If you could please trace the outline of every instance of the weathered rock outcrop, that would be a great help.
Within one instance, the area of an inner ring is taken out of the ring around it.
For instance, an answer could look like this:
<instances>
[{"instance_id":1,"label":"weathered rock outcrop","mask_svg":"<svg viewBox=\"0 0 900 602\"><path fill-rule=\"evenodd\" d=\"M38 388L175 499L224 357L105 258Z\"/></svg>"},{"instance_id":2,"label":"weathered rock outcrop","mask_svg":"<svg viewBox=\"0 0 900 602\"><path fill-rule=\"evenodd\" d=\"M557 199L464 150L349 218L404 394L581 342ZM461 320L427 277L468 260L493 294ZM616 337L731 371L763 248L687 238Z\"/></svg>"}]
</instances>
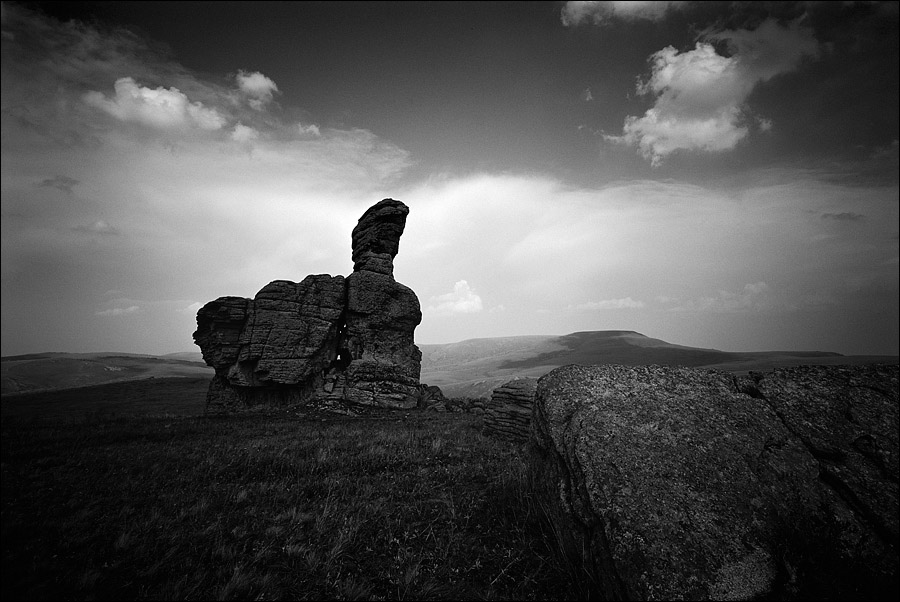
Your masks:
<instances>
[{"instance_id":1,"label":"weathered rock outcrop","mask_svg":"<svg viewBox=\"0 0 900 602\"><path fill-rule=\"evenodd\" d=\"M363 269L350 275L347 280L347 307L344 345L349 352L350 362L345 371L346 384L344 388L344 398L357 403L403 407L414 407L419 379L421 354L414 342L414 328L422 321L418 299L412 290L394 281L393 276Z\"/></svg>"},{"instance_id":2,"label":"weathered rock outcrop","mask_svg":"<svg viewBox=\"0 0 900 602\"><path fill-rule=\"evenodd\" d=\"M194 334L194 341L200 346L206 363L216 369L207 398L207 410L229 410L245 406L264 404L284 405L302 402L312 396L323 384L324 369L334 361L339 350L339 337L345 305L345 280L342 276L312 275L300 282L274 281L258 292L254 299L223 297L206 304L197 314L198 329Z\"/></svg>"},{"instance_id":3,"label":"weathered rock outcrop","mask_svg":"<svg viewBox=\"0 0 900 602\"><path fill-rule=\"evenodd\" d=\"M637 367L607 366L563 366L540 379L535 398L529 461L533 483L544 500L568 553L591 575L591 595L607 600L896 599L898 584L898 366L809 366L738 378L722 372L658 366Z\"/></svg>"},{"instance_id":4,"label":"weathered rock outcrop","mask_svg":"<svg viewBox=\"0 0 900 602\"><path fill-rule=\"evenodd\" d=\"M399 250L399 240L405 228L405 223L409 210L403 203L390 199L385 199L370 208L365 212L352 232L352 257L354 264L354 272L366 271L389 275L393 275L393 260Z\"/></svg>"},{"instance_id":5,"label":"weathered rock outcrop","mask_svg":"<svg viewBox=\"0 0 900 602\"><path fill-rule=\"evenodd\" d=\"M416 293L393 279L393 265L409 209L401 202L387 198L365 211L352 233L353 274L349 276L309 275L300 283L278 280L267 285L252 299L225 296L206 304L198 313L194 340L202 351L205 362L217 370L208 394L207 411L215 411L257 405L294 405L316 398L382 407L414 407L418 401L421 354L414 342L414 331L422 317Z\"/></svg>"},{"instance_id":6,"label":"weathered rock outcrop","mask_svg":"<svg viewBox=\"0 0 900 602\"><path fill-rule=\"evenodd\" d=\"M528 439L530 432L532 408L535 391L537 384L537 379L531 378L519 378L508 382L494 389L490 402L485 405L483 417L483 433L499 438L517 442L522 442Z\"/></svg>"},{"instance_id":7,"label":"weathered rock outcrop","mask_svg":"<svg viewBox=\"0 0 900 602\"><path fill-rule=\"evenodd\" d=\"M421 409L426 409L441 412L452 411L448 404L448 400L444 395L440 387L432 385L419 384L419 393L417 406Z\"/></svg>"}]
</instances>

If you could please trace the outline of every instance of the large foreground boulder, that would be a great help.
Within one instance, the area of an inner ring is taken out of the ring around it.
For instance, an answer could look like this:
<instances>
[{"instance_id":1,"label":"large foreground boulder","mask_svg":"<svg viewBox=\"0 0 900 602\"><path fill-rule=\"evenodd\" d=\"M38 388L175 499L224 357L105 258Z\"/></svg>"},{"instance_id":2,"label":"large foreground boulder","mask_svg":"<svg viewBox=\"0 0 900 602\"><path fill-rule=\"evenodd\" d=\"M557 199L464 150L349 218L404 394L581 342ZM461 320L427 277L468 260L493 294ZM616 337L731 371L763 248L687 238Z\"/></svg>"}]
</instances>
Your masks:
<instances>
[{"instance_id":1,"label":"large foreground boulder","mask_svg":"<svg viewBox=\"0 0 900 602\"><path fill-rule=\"evenodd\" d=\"M207 396L207 411L227 411L259 405L299 405L316 399L391 408L412 408L418 403L421 354L414 342L414 331L422 317L416 293L393 279L393 264L409 210L402 202L387 198L366 210L351 234L354 271L350 276L310 275L299 283L280 280L268 284L252 299L225 296L206 304L198 313L194 339L206 362L216 371Z\"/></svg>"},{"instance_id":2,"label":"large foreground boulder","mask_svg":"<svg viewBox=\"0 0 900 602\"><path fill-rule=\"evenodd\" d=\"M536 391L529 459L532 479L572 562L584 569L593 598L613 600L896 599L898 587L898 366L815 366L737 377L722 372L658 366L638 367L608 366L564 366L541 378Z\"/></svg>"}]
</instances>

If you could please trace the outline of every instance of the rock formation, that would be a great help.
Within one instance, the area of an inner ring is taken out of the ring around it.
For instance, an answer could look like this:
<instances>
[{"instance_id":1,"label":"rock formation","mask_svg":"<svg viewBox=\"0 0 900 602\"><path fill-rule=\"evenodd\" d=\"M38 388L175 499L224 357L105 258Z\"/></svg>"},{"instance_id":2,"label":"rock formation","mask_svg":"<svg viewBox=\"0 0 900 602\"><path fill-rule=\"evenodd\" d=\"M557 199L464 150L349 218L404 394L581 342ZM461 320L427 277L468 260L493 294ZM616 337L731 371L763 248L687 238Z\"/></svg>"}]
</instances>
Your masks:
<instances>
[{"instance_id":1,"label":"rock formation","mask_svg":"<svg viewBox=\"0 0 900 602\"><path fill-rule=\"evenodd\" d=\"M258 405L289 405L306 403L311 399L398 408L414 407L418 401L421 354L414 343L414 331L422 317L416 293L393 279L393 264L409 210L402 202L387 198L366 210L351 234L354 271L350 276L309 275L301 283L279 280L266 285L254 298L222 297L205 305L198 313L194 342L201 348L204 359L216 372L208 392L207 411L221 411Z\"/></svg>"},{"instance_id":2,"label":"rock formation","mask_svg":"<svg viewBox=\"0 0 900 602\"><path fill-rule=\"evenodd\" d=\"M444 395L440 387L432 385L420 384L419 386L418 407L421 409L426 409L439 412L452 411L448 406L448 400Z\"/></svg>"},{"instance_id":3,"label":"rock formation","mask_svg":"<svg viewBox=\"0 0 900 602\"><path fill-rule=\"evenodd\" d=\"M523 442L528 439L530 432L532 408L537 379L531 378L519 378L508 382L493 390L490 403L485 404L483 419L483 432L489 435L516 442Z\"/></svg>"},{"instance_id":4,"label":"rock formation","mask_svg":"<svg viewBox=\"0 0 900 602\"><path fill-rule=\"evenodd\" d=\"M529 459L531 476L571 557L592 576L591 595L608 600L897 599L898 579L898 366L810 366L739 377L716 371L656 366L604 366L564 366L541 378L536 391Z\"/></svg>"}]
</instances>

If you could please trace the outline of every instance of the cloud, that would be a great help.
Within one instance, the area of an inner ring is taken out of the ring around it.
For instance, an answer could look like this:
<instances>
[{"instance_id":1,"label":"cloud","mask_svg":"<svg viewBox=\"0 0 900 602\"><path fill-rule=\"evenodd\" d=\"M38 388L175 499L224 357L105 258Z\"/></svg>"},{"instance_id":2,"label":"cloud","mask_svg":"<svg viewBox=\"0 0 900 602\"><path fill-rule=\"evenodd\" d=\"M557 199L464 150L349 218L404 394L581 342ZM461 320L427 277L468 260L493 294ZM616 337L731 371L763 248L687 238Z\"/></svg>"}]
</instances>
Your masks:
<instances>
[{"instance_id":1,"label":"cloud","mask_svg":"<svg viewBox=\"0 0 900 602\"><path fill-rule=\"evenodd\" d=\"M349 182L358 176L378 184L382 178L392 178L411 164L408 152L362 128L321 128L318 124L282 120L279 114L262 113L234 100L237 95L267 104L278 91L276 83L262 73L241 71L234 77L235 87L225 87L194 74L128 30L103 28L73 20L63 23L20 5L7 5L3 29L11 34L4 43L3 62L4 100L3 123L5 138L26 148L25 140L40 136L62 147L91 148L90 153L124 144L159 145L155 132L163 133L171 151L195 155L193 147L203 142L207 159L229 152L228 145L238 145L237 151L246 159L246 143L254 141L254 156L286 169L293 162L295 169L316 175L316 182L341 173ZM149 127L145 130L116 126L136 123ZM73 170L65 175L87 179ZM202 131L220 135L197 137ZM55 180L51 183L65 186L65 180ZM106 86L113 86L112 94L103 91ZM131 147L128 153L147 150Z\"/></svg>"},{"instance_id":2,"label":"cloud","mask_svg":"<svg viewBox=\"0 0 900 602\"><path fill-rule=\"evenodd\" d=\"M621 136L603 135L607 141L634 146L656 167L669 155L678 150L695 150L713 152L731 150L748 135L750 119L746 107L747 98L758 84L798 68L804 58L818 56L819 47L810 30L794 22L783 28L773 19L767 19L754 31L740 30L708 31L692 50L680 52L670 45L650 56L651 69L649 78L637 84L637 94L654 96L654 105L641 116L626 116ZM731 55L725 57L717 52L712 42L725 42ZM758 127L765 132L772 127L771 120L757 118Z\"/></svg>"},{"instance_id":3,"label":"cloud","mask_svg":"<svg viewBox=\"0 0 900 602\"><path fill-rule=\"evenodd\" d=\"M479 295L472 290L466 280L461 280L455 283L453 292L433 297L429 300L431 304L426 308L426 312L445 315L447 314L476 313L482 311L483 307L482 301Z\"/></svg>"},{"instance_id":4,"label":"cloud","mask_svg":"<svg viewBox=\"0 0 900 602\"><path fill-rule=\"evenodd\" d=\"M79 180L65 176L58 175L53 178L45 179L37 185L40 186L55 188L69 194L72 192L72 188L80 183Z\"/></svg>"},{"instance_id":5,"label":"cloud","mask_svg":"<svg viewBox=\"0 0 900 602\"><path fill-rule=\"evenodd\" d=\"M202 303L198 302L194 302L189 305L180 309L175 309L176 312L193 316L196 315L203 305Z\"/></svg>"},{"instance_id":6,"label":"cloud","mask_svg":"<svg viewBox=\"0 0 900 602\"><path fill-rule=\"evenodd\" d=\"M635 300L630 297L604 300L588 302L572 306L571 304L567 309L574 310L596 310L619 309L636 309L645 307L645 303L639 300Z\"/></svg>"},{"instance_id":7,"label":"cloud","mask_svg":"<svg viewBox=\"0 0 900 602\"><path fill-rule=\"evenodd\" d=\"M104 220L99 220L87 225L79 225L72 228L74 231L93 234L118 235L119 231Z\"/></svg>"},{"instance_id":8,"label":"cloud","mask_svg":"<svg viewBox=\"0 0 900 602\"><path fill-rule=\"evenodd\" d=\"M298 133L302 136L309 136L320 137L321 133L318 125L312 124L306 125L308 124L298 123L297 128Z\"/></svg>"},{"instance_id":9,"label":"cloud","mask_svg":"<svg viewBox=\"0 0 900 602\"><path fill-rule=\"evenodd\" d=\"M194 317L203 305L199 302L182 299L134 299L123 295L118 297L106 300L104 304L111 307L105 310L94 312L98 315L110 316L115 315L124 315L138 312L158 316L174 313Z\"/></svg>"},{"instance_id":10,"label":"cloud","mask_svg":"<svg viewBox=\"0 0 900 602\"><path fill-rule=\"evenodd\" d=\"M681 1L568 1L561 11L561 20L564 26L572 26L577 25L585 21L589 21L596 25L603 25L614 19L620 19L626 21L644 20L659 21L663 19L669 11L679 9L689 3Z\"/></svg>"},{"instance_id":11,"label":"cloud","mask_svg":"<svg viewBox=\"0 0 900 602\"><path fill-rule=\"evenodd\" d=\"M857 221L861 220L865 218L865 216L861 214L852 212L841 212L839 213L823 213L820 218L824 219L838 221Z\"/></svg>"},{"instance_id":12,"label":"cloud","mask_svg":"<svg viewBox=\"0 0 900 602\"><path fill-rule=\"evenodd\" d=\"M627 317L626 328L685 344L696 344L698 333L709 327L707 314L679 315L653 310L658 295L693 300L710 308L747 306L744 283L770 282L781 299L834 298L836 309L826 319L837 324L855 307L847 301L854 292L843 280L862 273L890 293L879 293L896 307L897 184L875 189L855 183L851 185L785 167L778 174L746 175L749 184L732 187L724 180L706 187L675 181L620 181L606 186L582 187L547 176L510 173L404 179L413 160L408 152L363 129L310 128L318 116L305 116L305 125L253 110L231 80L225 88L125 43L130 39L83 34L84 46L73 47L54 37L63 24L45 23L39 33L4 41L3 182L3 345L45 333L41 347L97 346L160 353L192 347L193 302L230 294L251 297L268 281L316 273L347 274L352 268L348 235L364 209L387 195L405 201L412 209L394 267L397 279L412 288L429 308L416 336L421 342L459 340L467 337L569 332L609 327L597 318ZM201 129L165 130L166 149L157 134L81 102L84 92L104 90L124 74L141 84L179 90L189 101L217 111L228 122L211 136L196 136ZM627 295L649 306L611 314L564 312L567 304ZM55 173L79 180L89 193L75 203L35 183ZM117 237L73 236L72 224L89 224L99 217L129 235ZM744 347L737 321L717 324L715 344ZM259 132L251 155L232 136L238 124ZM820 216L855 211L867 218L844 229ZM93 315L99 309L111 315L140 307L139 319L106 320ZM18 42L27 39L34 45L56 40L36 56ZM129 300L101 298L97 291L127 291ZM447 274L466 275L465 288L448 285ZM477 297L483 310L460 315L452 310L477 308ZM95 48L102 61L92 60L88 48ZM814 237L826 230L834 236L820 240ZM289 115L309 115L299 107ZM158 299L180 300L154 306Z\"/></svg>"},{"instance_id":13,"label":"cloud","mask_svg":"<svg viewBox=\"0 0 900 602\"><path fill-rule=\"evenodd\" d=\"M132 314L140 312L140 306L133 305L125 308L112 308L107 310L97 311L95 315L102 316L119 316Z\"/></svg>"},{"instance_id":14,"label":"cloud","mask_svg":"<svg viewBox=\"0 0 900 602\"><path fill-rule=\"evenodd\" d=\"M258 111L262 110L272 101L274 93L279 92L276 82L259 72L255 72L249 73L242 70L236 74L235 79L239 89L245 94L250 97L249 103L252 108Z\"/></svg>"},{"instance_id":15,"label":"cloud","mask_svg":"<svg viewBox=\"0 0 900 602\"><path fill-rule=\"evenodd\" d=\"M251 127L245 126L241 123L237 123L234 127L230 138L236 142L245 143L251 142L259 138L259 132L255 129Z\"/></svg>"},{"instance_id":16,"label":"cloud","mask_svg":"<svg viewBox=\"0 0 900 602\"><path fill-rule=\"evenodd\" d=\"M138 85L132 77L123 77L115 81L115 97L108 98L100 92L90 91L83 95L84 103L103 111L122 121L136 122L157 129L199 128L203 130L219 130L226 124L226 119L214 108L208 108L199 102L191 102L186 95L176 88L165 88L161 86L153 89Z\"/></svg>"},{"instance_id":17,"label":"cloud","mask_svg":"<svg viewBox=\"0 0 900 602\"><path fill-rule=\"evenodd\" d=\"M301 106L269 113L252 109L232 78L223 85L186 69L132 33L75 21L63 23L19 4L6 5L2 59L3 107L2 221L2 295L4 347L33 339L38 331L68 347L65 337L90 345L119 338L122 348L135 345L160 351L192 347L193 312L176 312L195 302L229 294L252 297L266 282L316 273L348 274L353 268L347 236L366 206L395 193L396 183L412 163L409 152L363 128L320 128L310 115L300 127L296 115L309 115ZM122 320L98 333L96 322L130 308L139 307L142 320ZM97 296L107 290L128 291L128 301ZM58 190L82 191L86 193L65 200ZM162 299L182 299L178 304L154 305ZM89 316L78 320L63 317L63 313ZM207 131L200 126L222 126Z\"/></svg>"}]
</instances>

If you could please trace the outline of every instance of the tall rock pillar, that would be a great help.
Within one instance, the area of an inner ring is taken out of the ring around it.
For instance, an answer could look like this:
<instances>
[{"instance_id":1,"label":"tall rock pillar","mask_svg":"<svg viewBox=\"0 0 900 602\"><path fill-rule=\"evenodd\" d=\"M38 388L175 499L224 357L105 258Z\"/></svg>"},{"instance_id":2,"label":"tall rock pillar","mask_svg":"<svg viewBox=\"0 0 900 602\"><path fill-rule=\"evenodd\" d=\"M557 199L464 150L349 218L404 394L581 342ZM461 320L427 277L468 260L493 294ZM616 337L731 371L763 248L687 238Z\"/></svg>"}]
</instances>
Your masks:
<instances>
[{"instance_id":1,"label":"tall rock pillar","mask_svg":"<svg viewBox=\"0 0 900 602\"><path fill-rule=\"evenodd\" d=\"M347 279L347 302L345 348L349 351L350 361L346 369L344 397L358 403L395 407L415 407L420 373L421 353L414 343L414 331L422 317L417 297L411 289L395 281L393 274L393 260L399 249L399 239L403 232L409 209L400 201L385 199L366 211L352 232L352 252L354 271Z\"/></svg>"},{"instance_id":2,"label":"tall rock pillar","mask_svg":"<svg viewBox=\"0 0 900 602\"><path fill-rule=\"evenodd\" d=\"M194 340L202 351L205 362L217 370L207 397L207 411L229 411L255 405L296 405L314 400L341 401L380 407L409 408L417 404L421 354L414 342L414 331L422 317L416 293L393 279L393 265L409 209L402 202L387 198L364 212L352 234L353 273L349 276L309 275L300 284L279 279L265 286L254 298L222 297L205 305L198 313Z\"/></svg>"}]
</instances>

